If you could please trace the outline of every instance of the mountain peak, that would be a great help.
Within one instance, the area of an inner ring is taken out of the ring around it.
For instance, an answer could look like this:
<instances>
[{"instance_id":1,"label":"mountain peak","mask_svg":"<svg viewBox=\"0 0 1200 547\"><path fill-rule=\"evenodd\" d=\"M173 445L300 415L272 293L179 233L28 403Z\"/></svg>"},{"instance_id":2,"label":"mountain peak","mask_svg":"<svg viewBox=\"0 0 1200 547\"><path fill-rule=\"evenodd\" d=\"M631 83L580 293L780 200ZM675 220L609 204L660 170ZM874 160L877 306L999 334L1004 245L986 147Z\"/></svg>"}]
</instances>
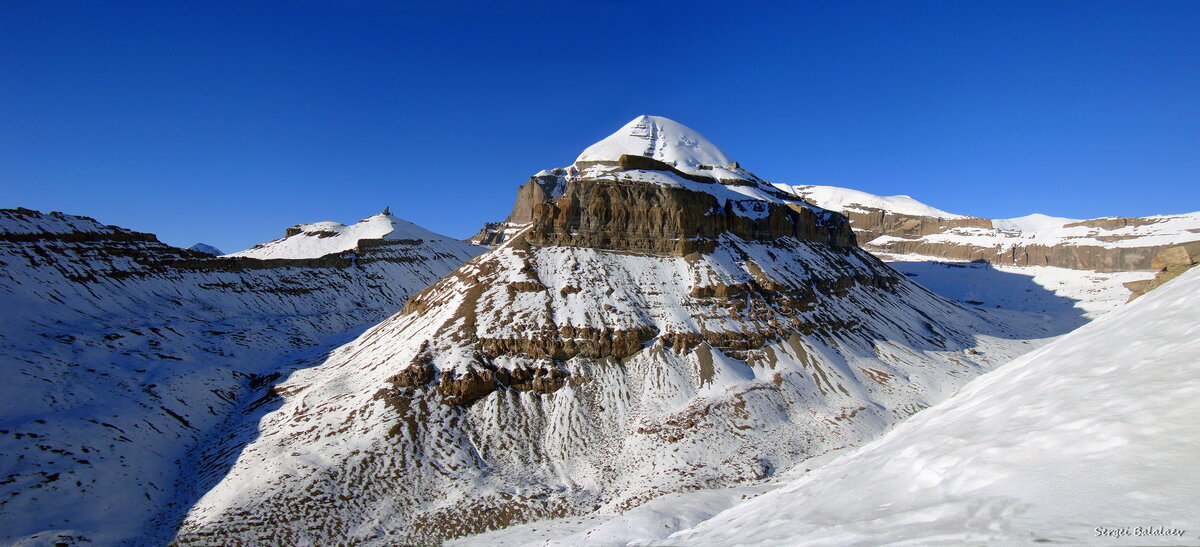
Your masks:
<instances>
[{"instance_id":1,"label":"mountain peak","mask_svg":"<svg viewBox=\"0 0 1200 547\"><path fill-rule=\"evenodd\" d=\"M284 237L229 255L265 259L279 258L294 259L315 258L356 248L361 240L367 239L380 240L419 240L427 242L448 242L457 247L460 242L446 236L438 234L392 214L388 207L384 211L363 219L351 226L333 221L326 221L298 224L287 229Z\"/></svg>"},{"instance_id":2,"label":"mountain peak","mask_svg":"<svg viewBox=\"0 0 1200 547\"><path fill-rule=\"evenodd\" d=\"M576 159L576 163L587 162L617 162L622 155L645 156L674 166L679 170L690 173L698 172L701 166L716 167L728 167L732 162L727 155L697 131L665 117L642 115L632 120L615 133L590 146Z\"/></svg>"}]
</instances>

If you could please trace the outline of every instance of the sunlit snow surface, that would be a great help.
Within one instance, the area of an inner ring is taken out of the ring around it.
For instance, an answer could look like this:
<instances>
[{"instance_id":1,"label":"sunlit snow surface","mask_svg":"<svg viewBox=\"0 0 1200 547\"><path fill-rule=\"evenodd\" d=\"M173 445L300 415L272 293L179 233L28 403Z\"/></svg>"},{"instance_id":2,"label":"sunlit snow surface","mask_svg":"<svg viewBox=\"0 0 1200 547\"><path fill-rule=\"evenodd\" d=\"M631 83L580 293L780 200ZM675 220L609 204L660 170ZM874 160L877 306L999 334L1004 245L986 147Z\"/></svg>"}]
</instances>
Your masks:
<instances>
[{"instance_id":1,"label":"sunlit snow surface","mask_svg":"<svg viewBox=\"0 0 1200 547\"><path fill-rule=\"evenodd\" d=\"M1128 306L972 382L958 395L913 417L882 438L785 487L735 507L691 529L669 536L668 544L784 544L841 545L901 542L915 544L979 542L1113 542L1123 544L1196 544L1200 537L1200 475L1194 471L1200 449L1200 312L1193 299L1200 290L1200 269L1195 269ZM1184 536L1139 535L1139 531L1184 530ZM1099 536L1107 530L1130 533L1126 537Z\"/></svg>"},{"instance_id":2,"label":"sunlit snow surface","mask_svg":"<svg viewBox=\"0 0 1200 547\"><path fill-rule=\"evenodd\" d=\"M706 138L695 131L677 122L663 117L643 115L636 118L608 137L590 146L581 153L575 162L602 161L616 161L622 155L642 155L670 164L685 172L700 174L699 166L724 167L731 163L729 157Z\"/></svg>"},{"instance_id":3,"label":"sunlit snow surface","mask_svg":"<svg viewBox=\"0 0 1200 547\"><path fill-rule=\"evenodd\" d=\"M1122 308L1129 294L1121 283L1150 276L1149 272L1122 272L1104 273L1048 267L999 267L978 263L939 261L919 256L890 255L884 257L890 265L944 297L974 308L998 323L1019 324L1052 332L1068 331L1108 312ZM623 545L635 540L660 539L713 517L749 496L786 485L840 455L832 453L805 461L795 468L770 479L768 483L728 489L704 490L667 496L622 514L605 517L573 518L537 522L459 540L454 545ZM718 542L696 540L688 543L709 544L738 543L734 537ZM802 537L780 541L785 544L805 543Z\"/></svg>"},{"instance_id":4,"label":"sunlit snow surface","mask_svg":"<svg viewBox=\"0 0 1200 547\"><path fill-rule=\"evenodd\" d=\"M907 195L881 196L846 188L816 185L797 185L775 184L776 187L805 198L824 208L840 212L864 208L881 209L895 213L940 218L967 218L962 215L947 212L922 203Z\"/></svg>"}]
</instances>

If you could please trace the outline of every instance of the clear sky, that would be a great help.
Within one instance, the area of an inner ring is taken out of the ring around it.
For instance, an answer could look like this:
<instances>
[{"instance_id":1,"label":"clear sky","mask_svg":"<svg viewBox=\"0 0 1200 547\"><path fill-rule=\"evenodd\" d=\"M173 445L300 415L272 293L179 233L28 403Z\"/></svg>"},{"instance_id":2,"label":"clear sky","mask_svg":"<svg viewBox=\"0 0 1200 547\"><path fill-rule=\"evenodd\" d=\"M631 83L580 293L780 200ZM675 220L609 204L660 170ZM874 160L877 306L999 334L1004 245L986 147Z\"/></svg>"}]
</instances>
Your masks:
<instances>
[{"instance_id":1,"label":"clear sky","mask_svg":"<svg viewBox=\"0 0 1200 547\"><path fill-rule=\"evenodd\" d=\"M467 238L485 222L506 217L517 187L539 169L568 165L581 150L642 113L666 116L700 131L746 168L771 181L844 186L879 194L906 194L947 211L1001 219L1037 212L1066 217L1135 216L1200 210L1200 1L870 2L636 1L596 0L520 3L241 0L234 2L80 2L0 0L0 206L58 210L154 233L173 245L207 242L230 253L279 236L291 224L324 220L351 222L389 207L398 215L443 234Z\"/></svg>"}]
</instances>

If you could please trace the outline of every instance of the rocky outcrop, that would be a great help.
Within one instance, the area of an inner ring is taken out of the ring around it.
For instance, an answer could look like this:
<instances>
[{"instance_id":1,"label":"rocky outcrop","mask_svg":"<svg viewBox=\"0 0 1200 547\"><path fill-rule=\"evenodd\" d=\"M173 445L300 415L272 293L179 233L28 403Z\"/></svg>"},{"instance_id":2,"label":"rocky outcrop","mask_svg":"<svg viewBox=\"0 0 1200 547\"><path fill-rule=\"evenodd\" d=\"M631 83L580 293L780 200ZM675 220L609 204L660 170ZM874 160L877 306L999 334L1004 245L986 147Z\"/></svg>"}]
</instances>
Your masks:
<instances>
[{"instance_id":1,"label":"rocky outcrop","mask_svg":"<svg viewBox=\"0 0 1200 547\"><path fill-rule=\"evenodd\" d=\"M1125 287L1131 291L1129 302L1177 277L1200 262L1200 241L1168 247L1156 254L1151 261L1151 267L1158 271L1154 278L1125 283Z\"/></svg>"},{"instance_id":2,"label":"rocky outcrop","mask_svg":"<svg viewBox=\"0 0 1200 547\"><path fill-rule=\"evenodd\" d=\"M868 242L882 235L888 235L903 238L915 238L943 232L955 227L969 227L992 228L992 222L987 219L971 217L959 218L940 218L896 213L879 209L860 208L856 210L849 210L842 212L848 218L860 242Z\"/></svg>"},{"instance_id":3,"label":"rocky outcrop","mask_svg":"<svg viewBox=\"0 0 1200 547\"><path fill-rule=\"evenodd\" d=\"M654 184L591 179L582 179L569 182L562 196L532 207L531 229L523 235L529 243L544 246L566 246L655 253L682 256L695 252L710 253L721 235L731 235L749 241L769 242L782 238L791 238L839 246L854 246L856 241L848 223L841 215L830 214L820 217L809 208L795 204L782 204L757 201L749 205L758 209L755 217L739 214L737 201L720 201L712 194ZM536 183L523 186L523 191Z\"/></svg>"},{"instance_id":4,"label":"rocky outcrop","mask_svg":"<svg viewBox=\"0 0 1200 547\"><path fill-rule=\"evenodd\" d=\"M1104 271L1122 271L1151 269L1151 259L1163 246L1109 248L1096 246L1072 245L1015 245L1007 247L985 247L919 239L903 240L889 239L884 244L866 243L863 247L873 252L897 254L914 254L963 261L982 261L998 265L1029 266L1050 266L1074 269Z\"/></svg>"}]
</instances>

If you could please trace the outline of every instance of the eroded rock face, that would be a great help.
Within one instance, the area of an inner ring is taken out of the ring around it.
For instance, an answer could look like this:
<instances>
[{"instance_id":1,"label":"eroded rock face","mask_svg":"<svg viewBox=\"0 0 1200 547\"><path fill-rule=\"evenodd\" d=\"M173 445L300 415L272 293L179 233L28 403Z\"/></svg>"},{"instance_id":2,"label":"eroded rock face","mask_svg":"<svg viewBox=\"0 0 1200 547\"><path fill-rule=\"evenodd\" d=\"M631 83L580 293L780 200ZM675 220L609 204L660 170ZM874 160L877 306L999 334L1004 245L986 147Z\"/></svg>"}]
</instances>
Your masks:
<instances>
[{"instance_id":1,"label":"eroded rock face","mask_svg":"<svg viewBox=\"0 0 1200 547\"><path fill-rule=\"evenodd\" d=\"M1151 261L1152 267L1156 269L1157 273L1154 278L1126 283L1125 286L1131 291L1130 302L1135 299L1171 280L1200 263L1200 241L1180 245L1167 247L1155 255Z\"/></svg>"},{"instance_id":2,"label":"eroded rock face","mask_svg":"<svg viewBox=\"0 0 1200 547\"><path fill-rule=\"evenodd\" d=\"M1074 269L1105 271L1122 271L1151 269L1151 257L1161 250L1161 246L1122 248L1108 248L1095 246L1067 245L1046 246L1042 245L1017 245L1007 248L985 247L915 240L890 240L883 244L866 243L864 247L870 251L899 254L914 254L966 261L982 260L991 264L1023 266L1050 266Z\"/></svg>"},{"instance_id":3,"label":"eroded rock face","mask_svg":"<svg viewBox=\"0 0 1200 547\"><path fill-rule=\"evenodd\" d=\"M749 205L757 208L755 217L738 214L736 202L722 201L707 193L646 183L584 179L568 182L564 195L533 207L530 230L525 233L526 240L533 245L582 247L667 254L674 256L712 252L720 235L726 234L750 241L772 241L783 237L840 246L854 246L855 240L848 222L839 215L827 214L828 218L819 218L811 209L797 205L760 202ZM529 183L523 189L537 184Z\"/></svg>"},{"instance_id":4,"label":"eroded rock face","mask_svg":"<svg viewBox=\"0 0 1200 547\"><path fill-rule=\"evenodd\" d=\"M943 232L956 227L969 227L992 228L992 222L987 219L970 217L966 218L941 218L902 214L877 209L870 211L864 210L848 211L844 212L857 234L860 242L868 242L882 235L889 235L904 238L914 238Z\"/></svg>"}]
</instances>

